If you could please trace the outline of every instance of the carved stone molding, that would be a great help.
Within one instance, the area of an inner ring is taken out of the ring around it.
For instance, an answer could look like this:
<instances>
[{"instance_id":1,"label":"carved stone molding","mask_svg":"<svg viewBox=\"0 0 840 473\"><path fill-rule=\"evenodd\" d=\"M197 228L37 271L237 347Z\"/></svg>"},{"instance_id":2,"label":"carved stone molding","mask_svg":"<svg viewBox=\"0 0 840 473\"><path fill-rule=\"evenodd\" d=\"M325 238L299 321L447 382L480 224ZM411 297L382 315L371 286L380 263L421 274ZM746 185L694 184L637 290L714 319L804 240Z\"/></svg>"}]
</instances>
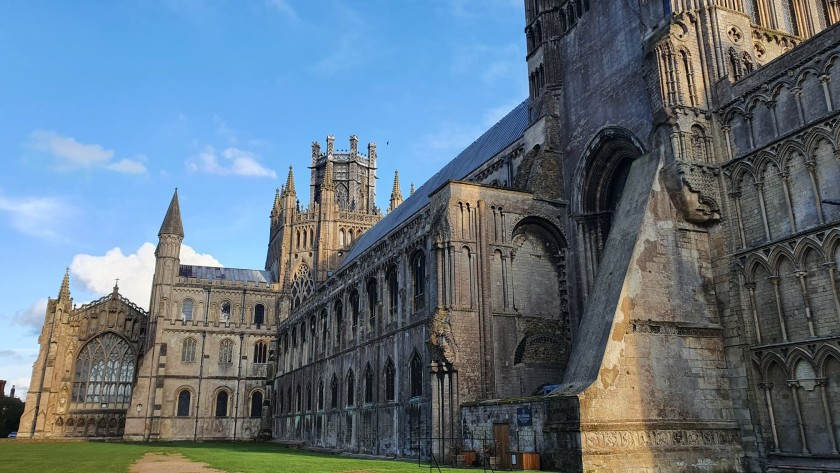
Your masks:
<instances>
[{"instance_id":1,"label":"carved stone molding","mask_svg":"<svg viewBox=\"0 0 840 473\"><path fill-rule=\"evenodd\" d=\"M691 447L706 447L711 448L730 447L737 447L740 443L740 439L737 429L654 429L652 430L620 430L588 431L580 432L580 444L584 453L607 452L627 452L637 450L654 450L681 449ZM576 432L566 432L565 436L575 436Z\"/></svg>"},{"instance_id":2,"label":"carved stone molding","mask_svg":"<svg viewBox=\"0 0 840 473\"><path fill-rule=\"evenodd\" d=\"M721 336L723 329L719 327L703 327L683 325L665 321L637 320L633 320L628 326L627 333L639 333L686 336L704 338L716 338Z\"/></svg>"},{"instance_id":3,"label":"carved stone molding","mask_svg":"<svg viewBox=\"0 0 840 473\"><path fill-rule=\"evenodd\" d=\"M678 161L664 167L661 172L661 177L670 198L675 207L684 219L690 222L700 224L717 223L721 218L718 198L717 177L720 170L716 167Z\"/></svg>"}]
</instances>

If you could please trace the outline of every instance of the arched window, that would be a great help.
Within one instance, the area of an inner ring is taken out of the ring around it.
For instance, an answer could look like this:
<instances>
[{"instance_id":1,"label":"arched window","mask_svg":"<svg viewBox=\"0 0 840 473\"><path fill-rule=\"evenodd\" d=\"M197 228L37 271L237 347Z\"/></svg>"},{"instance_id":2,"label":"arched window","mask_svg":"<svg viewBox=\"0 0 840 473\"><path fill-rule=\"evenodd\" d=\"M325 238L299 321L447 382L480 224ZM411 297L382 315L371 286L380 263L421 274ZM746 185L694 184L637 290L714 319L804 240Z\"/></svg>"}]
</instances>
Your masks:
<instances>
[{"instance_id":1,"label":"arched window","mask_svg":"<svg viewBox=\"0 0 840 473\"><path fill-rule=\"evenodd\" d=\"M340 247L344 247L345 245L345 232L342 228L339 232L339 245Z\"/></svg>"},{"instance_id":2,"label":"arched window","mask_svg":"<svg viewBox=\"0 0 840 473\"><path fill-rule=\"evenodd\" d=\"M196 340L192 338L188 338L183 341L182 348L181 361L187 363L191 363L195 362Z\"/></svg>"},{"instance_id":3,"label":"arched window","mask_svg":"<svg viewBox=\"0 0 840 473\"><path fill-rule=\"evenodd\" d=\"M535 25L535 46L538 47L541 45L543 39L542 36L542 29L541 24L538 20Z\"/></svg>"},{"instance_id":4,"label":"arched window","mask_svg":"<svg viewBox=\"0 0 840 473\"><path fill-rule=\"evenodd\" d=\"M377 279L372 278L368 281L367 288L368 309L369 323L370 327L373 328L376 326L377 313L378 297Z\"/></svg>"},{"instance_id":5,"label":"arched window","mask_svg":"<svg viewBox=\"0 0 840 473\"><path fill-rule=\"evenodd\" d=\"M331 393L330 406L334 409L338 407L339 403L339 388L337 378L334 374L331 383Z\"/></svg>"},{"instance_id":6,"label":"arched window","mask_svg":"<svg viewBox=\"0 0 840 473\"><path fill-rule=\"evenodd\" d=\"M334 306L335 322L335 343L338 344L340 343L343 332L343 305L341 300L336 301Z\"/></svg>"},{"instance_id":7,"label":"arched window","mask_svg":"<svg viewBox=\"0 0 840 473\"><path fill-rule=\"evenodd\" d=\"M355 384L355 380L353 371L351 368L348 373L347 380L347 390L346 405L350 406L354 405Z\"/></svg>"},{"instance_id":8,"label":"arched window","mask_svg":"<svg viewBox=\"0 0 840 473\"><path fill-rule=\"evenodd\" d=\"M374 373L369 363L366 367L364 375L365 390L364 393L364 403L374 403Z\"/></svg>"},{"instance_id":9,"label":"arched window","mask_svg":"<svg viewBox=\"0 0 840 473\"><path fill-rule=\"evenodd\" d=\"M353 229L350 229L348 232L349 243L352 244L354 240L354 234Z\"/></svg>"},{"instance_id":10,"label":"arched window","mask_svg":"<svg viewBox=\"0 0 840 473\"><path fill-rule=\"evenodd\" d=\"M191 394L189 390L184 389L179 392L178 396L177 411L176 415L179 417L188 417L190 413Z\"/></svg>"},{"instance_id":11,"label":"arched window","mask_svg":"<svg viewBox=\"0 0 840 473\"><path fill-rule=\"evenodd\" d=\"M415 311L423 309L425 305L425 287L426 281L425 258L423 252L418 252L413 256L411 265L412 275L413 303L414 309Z\"/></svg>"},{"instance_id":12,"label":"arched window","mask_svg":"<svg viewBox=\"0 0 840 473\"><path fill-rule=\"evenodd\" d=\"M410 361L410 397L418 397L422 396L423 390L423 364L420 355L415 351Z\"/></svg>"},{"instance_id":13,"label":"arched window","mask_svg":"<svg viewBox=\"0 0 840 473\"><path fill-rule=\"evenodd\" d=\"M220 322L224 322L226 323L230 321L231 315L231 305L229 301L224 301L221 306L220 317Z\"/></svg>"},{"instance_id":14,"label":"arched window","mask_svg":"<svg viewBox=\"0 0 840 473\"><path fill-rule=\"evenodd\" d=\"M222 390L217 393L216 397L215 412L215 417L228 417L228 403L229 395L226 390Z\"/></svg>"},{"instance_id":15,"label":"arched window","mask_svg":"<svg viewBox=\"0 0 840 473\"><path fill-rule=\"evenodd\" d=\"M302 233L303 233L303 247L304 249L307 248L308 244L308 232L304 229Z\"/></svg>"},{"instance_id":16,"label":"arched window","mask_svg":"<svg viewBox=\"0 0 840 473\"><path fill-rule=\"evenodd\" d=\"M259 328L265 321L265 307L261 304L257 304L254 309L254 324Z\"/></svg>"},{"instance_id":17,"label":"arched window","mask_svg":"<svg viewBox=\"0 0 840 473\"><path fill-rule=\"evenodd\" d=\"M104 403L109 404L109 409L130 403L135 364L135 354L129 343L121 337L109 332L101 335L88 342L80 351L76 361L76 366L72 398L72 402L77 403L94 404L97 409Z\"/></svg>"},{"instance_id":18,"label":"arched window","mask_svg":"<svg viewBox=\"0 0 840 473\"><path fill-rule=\"evenodd\" d=\"M312 400L311 383L307 383L306 392L306 410L311 412L312 410Z\"/></svg>"},{"instance_id":19,"label":"arched window","mask_svg":"<svg viewBox=\"0 0 840 473\"><path fill-rule=\"evenodd\" d=\"M287 390L287 403L288 413L292 413L293 411L292 392L292 388L290 385Z\"/></svg>"},{"instance_id":20,"label":"arched window","mask_svg":"<svg viewBox=\"0 0 840 473\"><path fill-rule=\"evenodd\" d=\"M254 363L262 364L266 363L267 359L267 344L263 341L257 341L254 346Z\"/></svg>"},{"instance_id":21,"label":"arched window","mask_svg":"<svg viewBox=\"0 0 840 473\"><path fill-rule=\"evenodd\" d=\"M301 237L300 232L298 229L296 232L296 249L300 249L301 245Z\"/></svg>"},{"instance_id":22,"label":"arched window","mask_svg":"<svg viewBox=\"0 0 840 473\"><path fill-rule=\"evenodd\" d=\"M219 363L232 363L233 355L233 341L229 339L225 339L220 342L219 351Z\"/></svg>"},{"instance_id":23,"label":"arched window","mask_svg":"<svg viewBox=\"0 0 840 473\"><path fill-rule=\"evenodd\" d=\"M302 398L301 387L299 384L296 389L296 399L295 406L296 412L301 412L302 408Z\"/></svg>"},{"instance_id":24,"label":"arched window","mask_svg":"<svg viewBox=\"0 0 840 473\"><path fill-rule=\"evenodd\" d=\"M395 389L396 373L394 364L390 356L386 362L384 372L385 370L385 401L395 401Z\"/></svg>"},{"instance_id":25,"label":"arched window","mask_svg":"<svg viewBox=\"0 0 840 473\"><path fill-rule=\"evenodd\" d=\"M250 416L253 418L258 418L262 416L263 393L257 390L252 393L251 399L251 403Z\"/></svg>"},{"instance_id":26,"label":"arched window","mask_svg":"<svg viewBox=\"0 0 840 473\"><path fill-rule=\"evenodd\" d=\"M182 304L181 317L182 321L191 321L193 314L193 308L194 302L190 299L185 299Z\"/></svg>"},{"instance_id":27,"label":"arched window","mask_svg":"<svg viewBox=\"0 0 840 473\"><path fill-rule=\"evenodd\" d=\"M307 264L301 264L298 268L291 284L291 292L293 304L293 309L298 307L302 301L312 293L313 286L311 270Z\"/></svg>"},{"instance_id":28,"label":"arched window","mask_svg":"<svg viewBox=\"0 0 840 473\"><path fill-rule=\"evenodd\" d=\"M324 409L324 387L323 380L319 380L318 391L317 409L320 411Z\"/></svg>"},{"instance_id":29,"label":"arched window","mask_svg":"<svg viewBox=\"0 0 840 473\"><path fill-rule=\"evenodd\" d=\"M358 326L358 321L360 308L360 304L358 291L355 290L351 293L350 298L351 311L352 319L351 319L353 330Z\"/></svg>"},{"instance_id":30,"label":"arched window","mask_svg":"<svg viewBox=\"0 0 840 473\"><path fill-rule=\"evenodd\" d=\"M387 279L389 302L389 314L393 320L398 315L399 294L399 288L396 268L391 268L388 274Z\"/></svg>"}]
</instances>

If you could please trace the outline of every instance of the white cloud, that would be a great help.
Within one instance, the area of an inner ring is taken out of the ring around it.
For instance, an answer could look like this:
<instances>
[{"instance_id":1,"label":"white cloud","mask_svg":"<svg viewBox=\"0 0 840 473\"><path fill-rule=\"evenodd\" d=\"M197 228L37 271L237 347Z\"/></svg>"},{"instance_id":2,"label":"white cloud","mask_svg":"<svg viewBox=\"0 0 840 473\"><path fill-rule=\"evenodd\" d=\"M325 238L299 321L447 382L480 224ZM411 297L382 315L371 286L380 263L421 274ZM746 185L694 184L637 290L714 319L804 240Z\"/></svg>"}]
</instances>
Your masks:
<instances>
[{"instance_id":1,"label":"white cloud","mask_svg":"<svg viewBox=\"0 0 840 473\"><path fill-rule=\"evenodd\" d=\"M146 172L145 166L137 160L123 159L117 162L112 161L115 155L114 150L108 150L97 144L84 144L72 137L64 136L52 131L36 130L30 134L29 144L32 149L50 155L53 159L55 169L59 171L70 171L80 169L88 169L101 168L123 173L137 174Z\"/></svg>"},{"instance_id":2,"label":"white cloud","mask_svg":"<svg viewBox=\"0 0 840 473\"><path fill-rule=\"evenodd\" d=\"M58 230L66 219L75 213L75 208L62 200L52 197L7 197L0 192L0 214L6 214L12 227L21 232L29 235L52 240L62 239Z\"/></svg>"},{"instance_id":3,"label":"white cloud","mask_svg":"<svg viewBox=\"0 0 840 473\"><path fill-rule=\"evenodd\" d=\"M136 252L126 255L118 247L108 250L103 256L96 256L85 254L79 254L74 257L70 266L72 277L86 289L98 296L103 296L112 292L116 277L119 278L120 293L136 304L147 309L149 302L155 263L155 245L148 242L140 246ZM182 264L209 266L222 266L220 262L210 255L197 253L194 249L186 245L182 245L180 256Z\"/></svg>"},{"instance_id":4,"label":"white cloud","mask_svg":"<svg viewBox=\"0 0 840 473\"><path fill-rule=\"evenodd\" d=\"M276 172L263 166L259 163L257 155L251 152L232 147L227 148L218 154L212 146L207 146L204 151L187 161L188 169L194 172L202 172L220 175L231 175L255 177L269 177L275 179L277 176Z\"/></svg>"},{"instance_id":5,"label":"white cloud","mask_svg":"<svg viewBox=\"0 0 840 473\"><path fill-rule=\"evenodd\" d=\"M273 8L279 12L285 15L290 19L294 21L300 21L300 19L295 11L291 5L285 0L267 0L266 4Z\"/></svg>"},{"instance_id":6,"label":"white cloud","mask_svg":"<svg viewBox=\"0 0 840 473\"><path fill-rule=\"evenodd\" d=\"M121 159L120 161L109 164L106 168L110 170L128 174L143 174L147 172L147 170L144 164L138 160Z\"/></svg>"},{"instance_id":7,"label":"white cloud","mask_svg":"<svg viewBox=\"0 0 840 473\"><path fill-rule=\"evenodd\" d=\"M16 312L12 319L12 324L29 328L34 333L38 333L43 325L48 302L46 298L35 301L28 309Z\"/></svg>"}]
</instances>

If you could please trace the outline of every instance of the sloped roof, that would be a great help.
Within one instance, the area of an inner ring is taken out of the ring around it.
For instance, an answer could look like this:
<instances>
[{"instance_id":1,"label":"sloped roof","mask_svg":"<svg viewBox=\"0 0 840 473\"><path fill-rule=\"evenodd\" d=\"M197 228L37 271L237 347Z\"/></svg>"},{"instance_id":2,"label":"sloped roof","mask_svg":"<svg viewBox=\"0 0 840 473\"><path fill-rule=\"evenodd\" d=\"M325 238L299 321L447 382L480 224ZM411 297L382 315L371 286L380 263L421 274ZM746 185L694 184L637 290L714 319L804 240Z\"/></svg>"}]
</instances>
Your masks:
<instances>
[{"instance_id":1,"label":"sloped roof","mask_svg":"<svg viewBox=\"0 0 840 473\"><path fill-rule=\"evenodd\" d=\"M528 99L517 106L496 124L488 130L427 181L401 204L360 237L347 255L340 268L346 266L394 229L411 218L429 204L429 195L450 180L461 180L522 136L529 123L528 112Z\"/></svg>"},{"instance_id":2,"label":"sloped roof","mask_svg":"<svg viewBox=\"0 0 840 473\"><path fill-rule=\"evenodd\" d=\"M158 234L159 237L164 234L170 234L179 236L183 239L184 233L179 204L177 188L174 193L169 206L161 227Z\"/></svg>"},{"instance_id":3,"label":"sloped roof","mask_svg":"<svg viewBox=\"0 0 840 473\"><path fill-rule=\"evenodd\" d=\"M187 265L180 265L179 276L184 277L190 277L198 279L219 280L238 282L251 282L268 284L272 282L272 276L269 271L265 271L250 269L245 269L218 267L199 266Z\"/></svg>"}]
</instances>

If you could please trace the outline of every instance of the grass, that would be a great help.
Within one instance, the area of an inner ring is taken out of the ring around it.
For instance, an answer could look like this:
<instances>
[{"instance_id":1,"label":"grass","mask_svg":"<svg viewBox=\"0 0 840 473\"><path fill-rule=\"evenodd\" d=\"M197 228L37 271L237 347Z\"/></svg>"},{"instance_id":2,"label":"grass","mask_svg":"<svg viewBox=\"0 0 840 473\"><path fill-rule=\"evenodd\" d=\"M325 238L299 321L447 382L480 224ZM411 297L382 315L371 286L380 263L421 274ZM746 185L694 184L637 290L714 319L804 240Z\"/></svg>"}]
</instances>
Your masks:
<instances>
[{"instance_id":1,"label":"grass","mask_svg":"<svg viewBox=\"0 0 840 473\"><path fill-rule=\"evenodd\" d=\"M429 471L428 465L421 467L415 462L359 459L335 455L307 452L268 443L116 443L90 442L36 442L0 441L0 461L3 471L49 473L128 472L131 464L147 453L179 453L192 460L205 463L214 468L229 472L255 473L268 472L298 473L321 472L329 473L350 472L424 473ZM443 469L445 473L466 470Z\"/></svg>"}]
</instances>

